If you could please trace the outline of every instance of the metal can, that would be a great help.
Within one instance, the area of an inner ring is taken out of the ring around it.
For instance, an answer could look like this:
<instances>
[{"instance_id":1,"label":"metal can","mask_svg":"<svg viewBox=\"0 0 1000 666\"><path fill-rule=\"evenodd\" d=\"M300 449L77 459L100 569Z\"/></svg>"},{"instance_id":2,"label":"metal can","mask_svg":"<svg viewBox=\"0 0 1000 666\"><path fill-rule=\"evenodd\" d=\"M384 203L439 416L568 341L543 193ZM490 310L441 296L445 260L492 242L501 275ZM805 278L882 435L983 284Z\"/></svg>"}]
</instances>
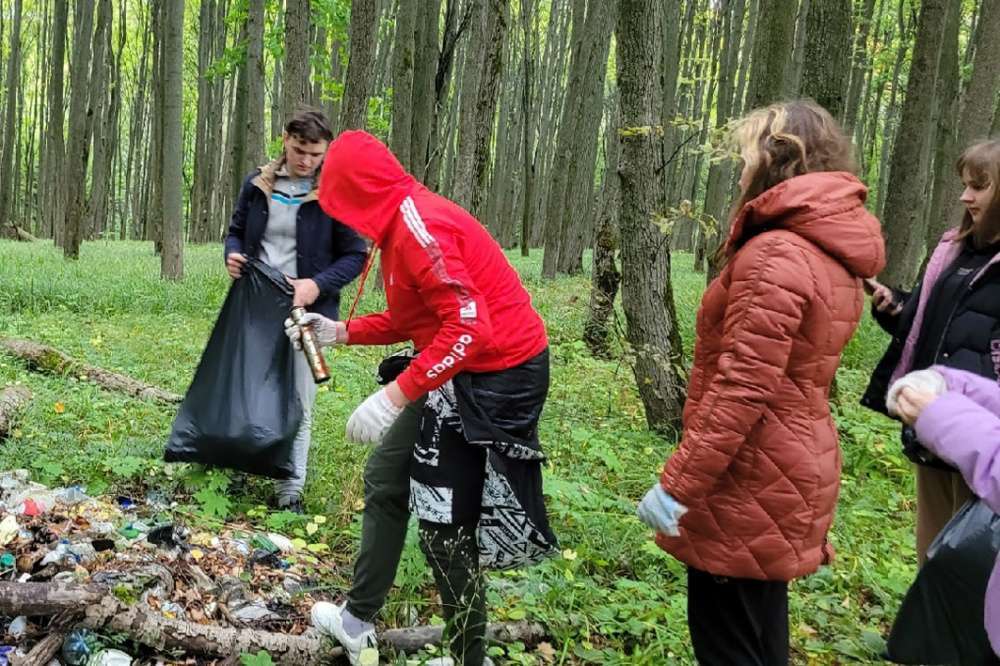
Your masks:
<instances>
[{"instance_id":1,"label":"metal can","mask_svg":"<svg viewBox=\"0 0 1000 666\"><path fill-rule=\"evenodd\" d=\"M301 332L300 343L316 384L324 383L331 378L320 346L311 325L307 324L303 325L301 321L306 313L305 307L296 307L291 310L290 316L293 322L299 326Z\"/></svg>"}]
</instances>

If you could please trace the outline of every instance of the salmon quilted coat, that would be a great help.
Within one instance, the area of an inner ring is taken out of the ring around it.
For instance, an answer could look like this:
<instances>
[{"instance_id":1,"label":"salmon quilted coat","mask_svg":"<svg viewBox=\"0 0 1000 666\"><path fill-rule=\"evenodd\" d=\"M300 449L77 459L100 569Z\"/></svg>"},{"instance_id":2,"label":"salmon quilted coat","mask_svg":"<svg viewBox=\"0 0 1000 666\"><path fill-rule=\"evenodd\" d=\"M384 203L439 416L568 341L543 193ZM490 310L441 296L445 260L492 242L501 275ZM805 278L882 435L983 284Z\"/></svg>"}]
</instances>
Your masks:
<instances>
[{"instance_id":1,"label":"salmon quilted coat","mask_svg":"<svg viewBox=\"0 0 1000 666\"><path fill-rule=\"evenodd\" d=\"M875 276L884 268L885 252L878 221L863 206L868 191L853 175L836 171L801 175L780 183L747 204L734 221L728 244L729 260L721 275L708 287L698 313L694 362L683 416L684 432L678 450L666 463L660 480L664 489L689 509L680 522L680 537L657 534L657 544L686 564L718 576L783 581L811 573L833 556L825 538L833 518L839 487L841 454L827 399L841 352L856 329L865 299L859 278Z\"/></svg>"}]
</instances>

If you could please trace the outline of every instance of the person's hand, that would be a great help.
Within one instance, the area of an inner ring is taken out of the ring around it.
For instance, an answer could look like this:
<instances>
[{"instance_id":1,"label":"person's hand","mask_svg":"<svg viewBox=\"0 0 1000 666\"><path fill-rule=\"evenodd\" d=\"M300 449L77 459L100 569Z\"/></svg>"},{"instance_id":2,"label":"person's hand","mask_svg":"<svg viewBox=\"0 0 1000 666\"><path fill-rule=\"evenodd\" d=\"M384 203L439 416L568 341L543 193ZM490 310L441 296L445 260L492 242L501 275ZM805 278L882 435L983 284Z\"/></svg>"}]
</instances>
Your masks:
<instances>
[{"instance_id":1,"label":"person's hand","mask_svg":"<svg viewBox=\"0 0 1000 666\"><path fill-rule=\"evenodd\" d=\"M241 277L243 268L247 261L247 257L243 254L234 252L227 255L226 260L226 268L231 278L235 280Z\"/></svg>"},{"instance_id":2,"label":"person's hand","mask_svg":"<svg viewBox=\"0 0 1000 666\"><path fill-rule=\"evenodd\" d=\"M911 426L915 424L922 412L933 402L939 397L939 394L926 390L904 387L900 392L897 398L897 412L900 419L906 424Z\"/></svg>"},{"instance_id":3,"label":"person's hand","mask_svg":"<svg viewBox=\"0 0 1000 666\"><path fill-rule=\"evenodd\" d=\"M319 288L314 280L307 278L302 279L286 278L294 288L293 307L307 307L313 304L318 298L320 294Z\"/></svg>"},{"instance_id":4,"label":"person's hand","mask_svg":"<svg viewBox=\"0 0 1000 666\"><path fill-rule=\"evenodd\" d=\"M678 502L657 483L647 493L637 508L637 514L641 521L657 531L670 536L679 536L679 522L681 518L689 509Z\"/></svg>"},{"instance_id":5,"label":"person's hand","mask_svg":"<svg viewBox=\"0 0 1000 666\"><path fill-rule=\"evenodd\" d=\"M332 346L347 343L348 337L346 324L340 321L335 321L316 313L306 313L301 317L301 321L298 325L289 318L284 321L284 331L296 350L301 350L302 326L311 326L320 347Z\"/></svg>"},{"instance_id":6,"label":"person's hand","mask_svg":"<svg viewBox=\"0 0 1000 666\"><path fill-rule=\"evenodd\" d=\"M886 406L889 414L898 417L910 426L915 421L920 412L928 403L948 390L947 382L942 374L933 368L929 368L921 370L910 372L894 382L890 387L886 396ZM910 392L911 410L905 417L902 411L901 397L904 391ZM914 399L921 405L919 410L913 415L912 410ZM915 394L926 395L927 399L915 396ZM911 416L913 420L906 420Z\"/></svg>"},{"instance_id":7,"label":"person's hand","mask_svg":"<svg viewBox=\"0 0 1000 666\"><path fill-rule=\"evenodd\" d=\"M894 301L894 292L888 287L873 279L866 281L868 287L871 291L872 302L877 311L887 313L894 316L899 314L904 304Z\"/></svg>"},{"instance_id":8,"label":"person's hand","mask_svg":"<svg viewBox=\"0 0 1000 666\"><path fill-rule=\"evenodd\" d=\"M403 395L394 381L387 386L369 397L358 407L354 411L348 420L346 427L346 438L350 441L365 444L377 444L381 442L385 434L402 412L407 400L404 395L401 403L393 400L398 396Z\"/></svg>"}]
</instances>

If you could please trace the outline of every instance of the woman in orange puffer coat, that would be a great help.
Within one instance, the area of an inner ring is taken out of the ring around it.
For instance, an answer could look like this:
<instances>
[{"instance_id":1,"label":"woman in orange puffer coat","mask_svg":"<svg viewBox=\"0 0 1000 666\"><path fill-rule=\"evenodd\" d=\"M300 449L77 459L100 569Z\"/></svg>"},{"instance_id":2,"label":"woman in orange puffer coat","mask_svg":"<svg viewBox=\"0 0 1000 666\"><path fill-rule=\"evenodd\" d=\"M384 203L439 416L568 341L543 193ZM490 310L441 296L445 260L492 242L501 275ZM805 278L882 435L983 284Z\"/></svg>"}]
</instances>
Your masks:
<instances>
[{"instance_id":1,"label":"woman in orange puffer coat","mask_svg":"<svg viewBox=\"0 0 1000 666\"><path fill-rule=\"evenodd\" d=\"M735 136L744 165L729 238L721 253L726 266L705 293L697 319L695 355L683 417L683 438L676 453L666 462L660 481L640 504L639 515L658 531L657 544L688 565L688 618L695 655L701 664L788 664L787 581L811 573L832 557L826 537L837 500L841 459L836 431L828 405L829 390L843 349L858 325L864 303L862 280L880 273L886 260L878 221L864 209L867 188L853 175L852 143L826 111L812 102L790 102L754 111L737 126Z\"/></svg>"}]
</instances>

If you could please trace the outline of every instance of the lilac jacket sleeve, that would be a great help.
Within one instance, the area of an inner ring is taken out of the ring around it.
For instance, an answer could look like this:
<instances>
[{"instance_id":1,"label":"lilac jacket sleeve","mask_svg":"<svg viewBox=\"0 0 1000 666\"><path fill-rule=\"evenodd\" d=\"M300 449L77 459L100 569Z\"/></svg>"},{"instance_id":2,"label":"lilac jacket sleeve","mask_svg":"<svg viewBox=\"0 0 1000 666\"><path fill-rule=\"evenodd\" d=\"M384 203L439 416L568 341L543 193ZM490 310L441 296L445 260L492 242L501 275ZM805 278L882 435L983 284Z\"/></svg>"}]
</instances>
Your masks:
<instances>
[{"instance_id":1,"label":"lilac jacket sleeve","mask_svg":"<svg viewBox=\"0 0 1000 666\"><path fill-rule=\"evenodd\" d=\"M957 467L973 491L995 511L1000 513L1000 387L996 382L969 373L936 367L945 377L950 390L929 405L922 413L914 426L920 442L940 457Z\"/></svg>"}]
</instances>

